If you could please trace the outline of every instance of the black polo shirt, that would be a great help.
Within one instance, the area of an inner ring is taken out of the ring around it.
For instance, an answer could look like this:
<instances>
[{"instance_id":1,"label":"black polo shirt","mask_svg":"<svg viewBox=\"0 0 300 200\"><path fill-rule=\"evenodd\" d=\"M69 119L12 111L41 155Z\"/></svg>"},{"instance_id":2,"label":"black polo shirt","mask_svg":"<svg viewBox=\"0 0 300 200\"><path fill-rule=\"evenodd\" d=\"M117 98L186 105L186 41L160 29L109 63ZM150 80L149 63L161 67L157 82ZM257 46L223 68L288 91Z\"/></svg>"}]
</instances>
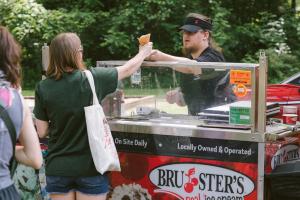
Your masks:
<instances>
[{"instance_id":1,"label":"black polo shirt","mask_svg":"<svg viewBox=\"0 0 300 200\"><path fill-rule=\"evenodd\" d=\"M219 82L223 77L227 75L228 71L216 71L213 69L202 69L202 74L196 76L192 74L185 74L181 73L181 77L180 84L182 92L190 114L192 115L196 115L204 109L219 104L220 99L216 97L215 92ZM207 47L196 60L199 62L225 62L223 55L219 52L210 47Z\"/></svg>"}]
</instances>

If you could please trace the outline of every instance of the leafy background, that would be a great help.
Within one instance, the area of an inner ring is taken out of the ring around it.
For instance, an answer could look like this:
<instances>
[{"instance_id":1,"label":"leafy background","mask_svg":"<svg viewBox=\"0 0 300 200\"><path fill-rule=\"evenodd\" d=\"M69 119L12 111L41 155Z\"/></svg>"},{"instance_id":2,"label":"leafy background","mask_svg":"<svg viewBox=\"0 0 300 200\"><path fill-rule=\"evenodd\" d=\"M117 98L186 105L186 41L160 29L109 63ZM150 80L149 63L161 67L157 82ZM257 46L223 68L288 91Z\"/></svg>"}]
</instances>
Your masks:
<instances>
[{"instance_id":1,"label":"leafy background","mask_svg":"<svg viewBox=\"0 0 300 200\"><path fill-rule=\"evenodd\" d=\"M214 24L214 39L221 48L228 62L258 62L258 55L261 50L265 50L269 58L269 83L276 83L293 74L300 71L300 20L297 8L300 4L300 0L234 0L146 0L142 1L130 0L0 0L0 24L8 27L23 47L23 88L34 88L35 84L41 79L41 48L44 43L50 44L52 37L61 32L76 32L81 38L84 49L84 58L87 66L95 66L96 60L127 60L138 52L137 38L142 34L151 33L151 39L154 43L154 47L171 54L181 55L181 36L177 30L187 13L192 12L202 13L211 17ZM174 86L173 74L168 70L143 69L143 80L149 88L159 87L166 88ZM124 85L130 87L129 81Z\"/></svg>"}]
</instances>

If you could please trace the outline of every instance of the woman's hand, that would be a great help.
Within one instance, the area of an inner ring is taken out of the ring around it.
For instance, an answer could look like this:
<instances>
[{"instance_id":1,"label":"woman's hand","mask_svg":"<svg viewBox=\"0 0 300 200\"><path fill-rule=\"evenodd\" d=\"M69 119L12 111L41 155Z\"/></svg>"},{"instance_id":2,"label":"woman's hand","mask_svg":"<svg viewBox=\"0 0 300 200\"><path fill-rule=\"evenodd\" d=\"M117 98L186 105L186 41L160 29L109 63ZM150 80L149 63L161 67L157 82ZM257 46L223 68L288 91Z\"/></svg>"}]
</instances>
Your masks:
<instances>
[{"instance_id":1,"label":"woman's hand","mask_svg":"<svg viewBox=\"0 0 300 200\"><path fill-rule=\"evenodd\" d=\"M145 58L149 56L152 50L152 42L150 42L142 46L140 46L138 54L123 65L119 67L117 67L118 75L118 80L122 80L122 79L127 77L131 75L140 68L141 65Z\"/></svg>"},{"instance_id":2,"label":"woman's hand","mask_svg":"<svg viewBox=\"0 0 300 200\"><path fill-rule=\"evenodd\" d=\"M150 56L150 55L152 51L153 44L152 42L148 42L148 43L142 46L139 46L139 54L143 56L144 59Z\"/></svg>"}]
</instances>

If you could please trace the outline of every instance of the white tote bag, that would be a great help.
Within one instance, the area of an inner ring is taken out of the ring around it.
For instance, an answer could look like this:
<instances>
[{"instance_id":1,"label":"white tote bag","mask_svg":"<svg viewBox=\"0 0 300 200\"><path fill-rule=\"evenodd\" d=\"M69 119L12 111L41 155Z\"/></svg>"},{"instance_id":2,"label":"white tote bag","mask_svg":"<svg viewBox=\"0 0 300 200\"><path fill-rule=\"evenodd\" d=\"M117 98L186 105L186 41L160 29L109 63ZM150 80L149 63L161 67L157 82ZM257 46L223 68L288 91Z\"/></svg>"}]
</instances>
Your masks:
<instances>
[{"instance_id":1,"label":"white tote bag","mask_svg":"<svg viewBox=\"0 0 300 200\"><path fill-rule=\"evenodd\" d=\"M94 81L92 74L89 70L84 70L85 73L88 79L93 95L93 105L85 107L84 108L87 128L89 144L91 151L92 157L97 171L103 174L107 171L121 171L119 159L110 129L101 105L99 103L98 99L96 95Z\"/></svg>"}]
</instances>

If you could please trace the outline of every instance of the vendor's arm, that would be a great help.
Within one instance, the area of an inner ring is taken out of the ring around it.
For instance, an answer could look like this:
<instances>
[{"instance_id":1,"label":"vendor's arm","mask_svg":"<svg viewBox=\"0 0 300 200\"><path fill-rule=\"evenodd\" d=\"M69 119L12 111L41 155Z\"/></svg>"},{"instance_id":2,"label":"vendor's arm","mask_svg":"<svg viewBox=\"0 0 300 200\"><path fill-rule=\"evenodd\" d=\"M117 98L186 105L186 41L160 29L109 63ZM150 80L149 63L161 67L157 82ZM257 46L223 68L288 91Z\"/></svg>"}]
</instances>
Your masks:
<instances>
[{"instance_id":1,"label":"vendor's arm","mask_svg":"<svg viewBox=\"0 0 300 200\"><path fill-rule=\"evenodd\" d=\"M152 43L150 42L140 47L139 53L122 66L117 67L118 75L118 80L121 80L131 75L140 68L141 65L145 58L149 56L151 52L152 48Z\"/></svg>"},{"instance_id":2,"label":"vendor's arm","mask_svg":"<svg viewBox=\"0 0 300 200\"><path fill-rule=\"evenodd\" d=\"M16 148L15 155L17 161L21 163L32 167L36 169L40 168L42 164L42 156L39 142L36 130L35 129L32 120L32 116L30 111L27 105L25 103L24 105L24 111L25 115L19 138L19 139L21 146L17 146Z\"/></svg>"},{"instance_id":3,"label":"vendor's arm","mask_svg":"<svg viewBox=\"0 0 300 200\"><path fill-rule=\"evenodd\" d=\"M226 74L226 70L217 70L210 68L203 68L202 71L202 73L197 75L198 78L202 80L207 80L215 78L221 75L225 75ZM223 62L226 61L221 59L224 57L217 57L219 58L212 57L210 54L199 57L194 61L201 62Z\"/></svg>"},{"instance_id":4,"label":"vendor's arm","mask_svg":"<svg viewBox=\"0 0 300 200\"><path fill-rule=\"evenodd\" d=\"M193 62L197 62L194 60L183 57L174 56L169 54L167 54L158 50L152 50L151 54L147 59L151 61L182 61L182 62L186 61ZM187 67L181 66L183 67L171 67L175 70L182 73L192 74L196 75L201 74L201 70L200 68L192 67Z\"/></svg>"}]
</instances>

